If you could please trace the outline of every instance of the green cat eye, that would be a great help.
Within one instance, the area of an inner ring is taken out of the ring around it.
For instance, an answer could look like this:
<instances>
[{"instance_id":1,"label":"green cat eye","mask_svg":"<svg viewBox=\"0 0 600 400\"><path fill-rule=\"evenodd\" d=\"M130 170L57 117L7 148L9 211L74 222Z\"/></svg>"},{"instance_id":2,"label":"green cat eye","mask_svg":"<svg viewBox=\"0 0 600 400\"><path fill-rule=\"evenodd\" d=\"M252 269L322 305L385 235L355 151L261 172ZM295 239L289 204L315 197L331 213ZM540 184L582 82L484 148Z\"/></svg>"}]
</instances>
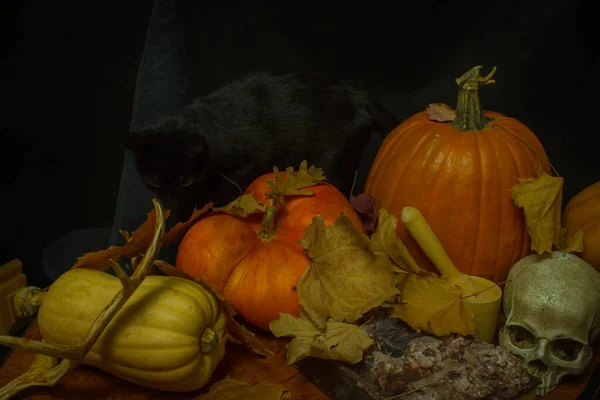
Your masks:
<instances>
[{"instance_id":1,"label":"green cat eye","mask_svg":"<svg viewBox=\"0 0 600 400\"><path fill-rule=\"evenodd\" d=\"M194 181L194 178L188 175L185 175L181 177L180 182L181 186L184 187L188 187L192 185Z\"/></svg>"},{"instance_id":2,"label":"green cat eye","mask_svg":"<svg viewBox=\"0 0 600 400\"><path fill-rule=\"evenodd\" d=\"M146 181L149 186L156 188L160 188L161 186L158 182L158 178L154 176L147 178Z\"/></svg>"}]
</instances>

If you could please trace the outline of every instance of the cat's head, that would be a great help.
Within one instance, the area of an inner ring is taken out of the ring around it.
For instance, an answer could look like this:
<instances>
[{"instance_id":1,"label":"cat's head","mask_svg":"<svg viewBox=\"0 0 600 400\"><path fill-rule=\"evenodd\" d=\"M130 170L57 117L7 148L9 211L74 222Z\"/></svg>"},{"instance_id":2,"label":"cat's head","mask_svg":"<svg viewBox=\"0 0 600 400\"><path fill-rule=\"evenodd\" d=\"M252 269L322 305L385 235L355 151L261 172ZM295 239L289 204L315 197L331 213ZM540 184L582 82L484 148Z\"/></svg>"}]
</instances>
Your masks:
<instances>
[{"instance_id":1,"label":"cat's head","mask_svg":"<svg viewBox=\"0 0 600 400\"><path fill-rule=\"evenodd\" d=\"M206 140L197 127L167 121L155 126L129 133L126 137L125 145L134 155L137 168L145 183L163 201L174 211L184 209L191 212L196 196L206 189L204 185L210 170L209 155L209 147Z\"/></svg>"}]
</instances>

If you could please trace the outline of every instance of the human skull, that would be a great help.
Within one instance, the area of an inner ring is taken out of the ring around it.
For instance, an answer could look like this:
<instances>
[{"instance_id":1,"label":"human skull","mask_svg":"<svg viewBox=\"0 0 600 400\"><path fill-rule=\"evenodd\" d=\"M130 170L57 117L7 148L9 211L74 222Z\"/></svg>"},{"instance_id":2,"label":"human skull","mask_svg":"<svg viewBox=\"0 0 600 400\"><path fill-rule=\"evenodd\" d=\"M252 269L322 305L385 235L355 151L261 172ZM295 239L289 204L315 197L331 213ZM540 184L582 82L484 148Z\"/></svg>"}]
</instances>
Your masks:
<instances>
[{"instance_id":1,"label":"human skull","mask_svg":"<svg viewBox=\"0 0 600 400\"><path fill-rule=\"evenodd\" d=\"M564 375L579 375L590 362L593 352L591 347L600 332L600 273L580 258L571 254L557 251L548 254L533 254L522 259L511 268L503 296L503 307L507 316L506 323L499 333L500 344L513 353L521 357L528 372L542 380L536 390L537 395L545 395L551 392L559 383Z\"/></svg>"}]
</instances>

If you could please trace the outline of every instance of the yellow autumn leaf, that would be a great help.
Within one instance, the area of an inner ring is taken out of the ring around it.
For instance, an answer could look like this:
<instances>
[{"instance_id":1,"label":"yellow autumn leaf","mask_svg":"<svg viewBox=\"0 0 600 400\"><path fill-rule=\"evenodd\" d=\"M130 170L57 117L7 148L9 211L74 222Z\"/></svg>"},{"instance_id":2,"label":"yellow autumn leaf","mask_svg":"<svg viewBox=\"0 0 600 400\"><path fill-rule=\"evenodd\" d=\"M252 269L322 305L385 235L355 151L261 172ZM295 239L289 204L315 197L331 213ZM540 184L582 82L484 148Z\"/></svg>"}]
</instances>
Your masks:
<instances>
[{"instance_id":1,"label":"yellow autumn leaf","mask_svg":"<svg viewBox=\"0 0 600 400\"><path fill-rule=\"evenodd\" d=\"M248 194L245 194L235 199L228 204L222 207L213 207L213 211L219 211L224 212L240 217L246 217L251 214L262 212L266 211L266 206L257 200L252 193Z\"/></svg>"},{"instance_id":2,"label":"yellow autumn leaf","mask_svg":"<svg viewBox=\"0 0 600 400\"><path fill-rule=\"evenodd\" d=\"M192 398L192 400L291 400L291 390L279 384L263 382L259 382L255 384L250 384L246 382L230 378L226 378L216 382L210 386L210 390L205 394Z\"/></svg>"},{"instance_id":3,"label":"yellow autumn leaf","mask_svg":"<svg viewBox=\"0 0 600 400\"><path fill-rule=\"evenodd\" d=\"M393 300L398 291L396 287L396 280L388 255L384 253L374 253L369 250L370 242L367 236L358 231L344 213L341 213L332 226L326 226L322 216L316 216L300 241L311 262L297 284L299 302L304 311L318 327L323 328L328 317L332 317L340 321L353 322L357 320L365 313L387 301Z\"/></svg>"},{"instance_id":4,"label":"yellow autumn leaf","mask_svg":"<svg viewBox=\"0 0 600 400\"><path fill-rule=\"evenodd\" d=\"M322 330L317 327L313 322L305 318L298 318L286 313L281 313L279 319L270 322L269 327L272 333L277 337L291 337L295 338L287 344L286 365L290 365L309 355L313 343L316 336L321 334Z\"/></svg>"},{"instance_id":5,"label":"yellow autumn leaf","mask_svg":"<svg viewBox=\"0 0 600 400\"><path fill-rule=\"evenodd\" d=\"M531 238L531 248L537 253L552 252L554 246L563 251L581 251L583 247L583 234L578 232L568 240L566 230L561 227L561 217L563 178L551 176L541 169L537 177L522 179L511 189L512 197L516 205L523 208L525 213L527 230Z\"/></svg>"},{"instance_id":6,"label":"yellow autumn leaf","mask_svg":"<svg viewBox=\"0 0 600 400\"><path fill-rule=\"evenodd\" d=\"M266 182L272 190L269 194L269 197L281 199L280 198L285 195L296 195L309 196L314 194L314 192L307 190L300 190L317 184L326 179L326 176L323 175L323 169L315 167L314 165L309 168L306 160L303 160L297 172L294 171L293 167L286 168L285 177L282 175L277 167L273 169L276 176L275 180Z\"/></svg>"},{"instance_id":7,"label":"yellow autumn leaf","mask_svg":"<svg viewBox=\"0 0 600 400\"><path fill-rule=\"evenodd\" d=\"M279 319L270 323L270 330L277 337L294 337L287 346L286 365L290 365L306 357L310 357L348 362L353 364L362 361L364 351L375 343L360 326L338 321L330 318L326 322L325 326L322 330L313 322L303 317L298 318L282 312Z\"/></svg>"},{"instance_id":8,"label":"yellow autumn leaf","mask_svg":"<svg viewBox=\"0 0 600 400\"><path fill-rule=\"evenodd\" d=\"M360 362L362 360L364 351L373 345L374 341L370 337L361 327L356 325L342 322L330 318L327 321L324 334L317 337L315 345L315 351L322 359L325 356L340 361L344 361L353 364Z\"/></svg>"},{"instance_id":9,"label":"yellow autumn leaf","mask_svg":"<svg viewBox=\"0 0 600 400\"><path fill-rule=\"evenodd\" d=\"M447 280L436 275L421 276L414 274L405 274L399 285L403 302L393 305L394 309L393 316L401 319L418 331L424 331L439 336L447 335L454 332L462 335L475 334L475 314L465 310L462 304L460 287L452 284Z\"/></svg>"},{"instance_id":10,"label":"yellow autumn leaf","mask_svg":"<svg viewBox=\"0 0 600 400\"><path fill-rule=\"evenodd\" d=\"M399 268L400 272L413 272L417 274L421 274L421 269L410 254L407 248L402 242L396 233L397 223L397 218L384 209L379 210L377 227L371 236L370 249L376 253L380 252L385 253L390 257L395 267Z\"/></svg>"},{"instance_id":11,"label":"yellow autumn leaf","mask_svg":"<svg viewBox=\"0 0 600 400\"><path fill-rule=\"evenodd\" d=\"M561 239L557 246L560 250L566 253L581 252L584 250L584 245L583 238L584 232L580 229L573 234L567 235L567 230L563 228L562 231Z\"/></svg>"}]
</instances>

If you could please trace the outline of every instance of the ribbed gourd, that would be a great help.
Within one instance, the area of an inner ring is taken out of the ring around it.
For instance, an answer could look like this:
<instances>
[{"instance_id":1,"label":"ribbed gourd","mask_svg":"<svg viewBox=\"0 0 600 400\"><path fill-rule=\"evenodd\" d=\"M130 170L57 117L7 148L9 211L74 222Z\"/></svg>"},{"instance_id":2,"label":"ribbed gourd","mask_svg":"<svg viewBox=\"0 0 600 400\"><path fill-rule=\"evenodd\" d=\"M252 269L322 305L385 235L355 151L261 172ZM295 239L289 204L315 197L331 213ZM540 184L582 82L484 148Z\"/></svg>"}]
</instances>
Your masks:
<instances>
[{"instance_id":1,"label":"ribbed gourd","mask_svg":"<svg viewBox=\"0 0 600 400\"><path fill-rule=\"evenodd\" d=\"M198 389L205 385L225 353L227 316L214 295L200 284L183 278L152 275L145 278L141 284L107 327L86 357L83 363L99 368L122 379L145 387L172 392L185 392ZM65 345L76 345L81 342L96 317L122 287L119 279L112 275L94 270L79 268L70 270L62 275L51 285L38 312L38 322L41 335L46 342Z\"/></svg>"}]
</instances>

